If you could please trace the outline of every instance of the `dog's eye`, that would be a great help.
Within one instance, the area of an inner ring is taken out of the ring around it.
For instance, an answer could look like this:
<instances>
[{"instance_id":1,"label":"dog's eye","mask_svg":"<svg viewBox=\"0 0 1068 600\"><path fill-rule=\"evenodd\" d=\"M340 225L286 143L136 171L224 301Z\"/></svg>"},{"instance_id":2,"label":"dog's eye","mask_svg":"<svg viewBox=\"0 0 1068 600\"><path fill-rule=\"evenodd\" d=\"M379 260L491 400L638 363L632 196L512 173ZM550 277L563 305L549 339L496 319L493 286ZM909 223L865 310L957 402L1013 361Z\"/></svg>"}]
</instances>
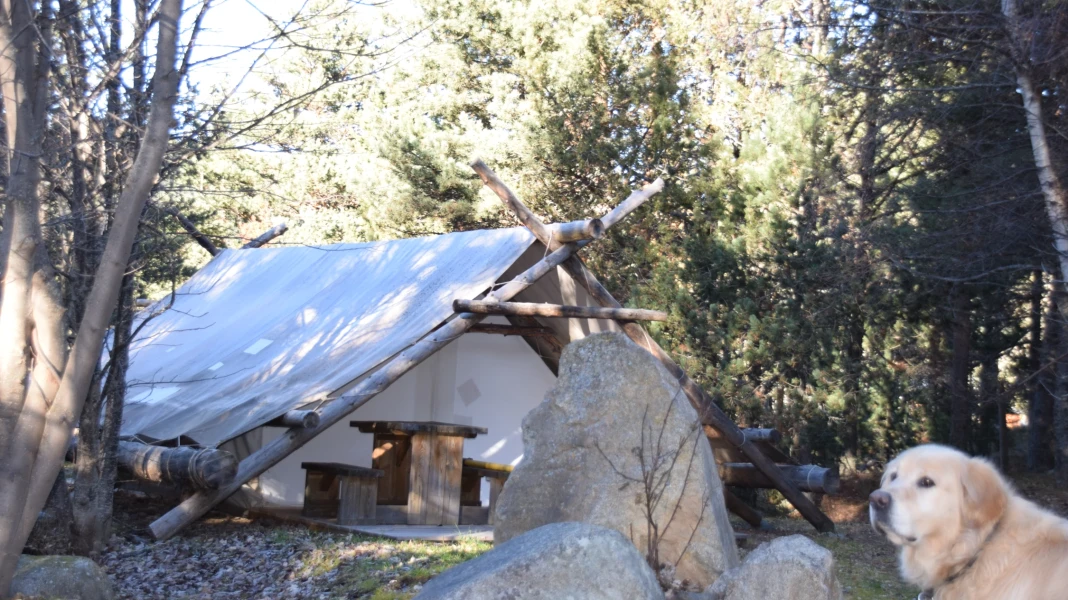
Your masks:
<instances>
[{"instance_id":1,"label":"dog's eye","mask_svg":"<svg viewBox=\"0 0 1068 600\"><path fill-rule=\"evenodd\" d=\"M935 482L928 477L922 477L918 482L918 486L922 488L931 488L935 486Z\"/></svg>"},{"instance_id":2,"label":"dog's eye","mask_svg":"<svg viewBox=\"0 0 1068 600\"><path fill-rule=\"evenodd\" d=\"M897 473L895 472L896 473L891 473L889 478L891 482L892 481L895 481L897 478Z\"/></svg>"}]
</instances>

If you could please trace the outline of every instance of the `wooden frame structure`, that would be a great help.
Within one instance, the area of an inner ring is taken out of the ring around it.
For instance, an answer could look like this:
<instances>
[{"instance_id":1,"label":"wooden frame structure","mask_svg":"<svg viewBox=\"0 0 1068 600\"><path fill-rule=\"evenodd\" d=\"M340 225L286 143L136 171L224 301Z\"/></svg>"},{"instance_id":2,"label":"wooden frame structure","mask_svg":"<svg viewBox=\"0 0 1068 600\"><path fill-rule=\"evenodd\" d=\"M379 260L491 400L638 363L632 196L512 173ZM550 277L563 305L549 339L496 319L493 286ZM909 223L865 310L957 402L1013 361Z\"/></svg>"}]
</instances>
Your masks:
<instances>
[{"instance_id":1,"label":"wooden frame structure","mask_svg":"<svg viewBox=\"0 0 1068 600\"><path fill-rule=\"evenodd\" d=\"M470 164L482 180L505 204L548 250L546 256L510 281L494 289L478 300L482 303L505 303L558 267L563 268L603 310L597 314L613 318L626 335L657 358L679 382L682 389L705 425L713 427L740 450L763 475L820 531L834 531L834 523L792 484L772 459L746 438L744 434L657 344L640 325L627 318L633 319L612 296L578 258L577 252L663 189L665 183L660 179L634 192L601 219L554 227L542 223L480 159ZM215 489L200 489L148 527L157 541L167 539L220 503L244 485L365 404L423 361L479 324L487 314L458 311L449 321L394 356L346 393L317 409L319 421L292 418L283 420L279 425L293 424L281 435L242 460L233 479ZM513 314L508 317L516 327L538 326L527 315Z\"/></svg>"}]
</instances>

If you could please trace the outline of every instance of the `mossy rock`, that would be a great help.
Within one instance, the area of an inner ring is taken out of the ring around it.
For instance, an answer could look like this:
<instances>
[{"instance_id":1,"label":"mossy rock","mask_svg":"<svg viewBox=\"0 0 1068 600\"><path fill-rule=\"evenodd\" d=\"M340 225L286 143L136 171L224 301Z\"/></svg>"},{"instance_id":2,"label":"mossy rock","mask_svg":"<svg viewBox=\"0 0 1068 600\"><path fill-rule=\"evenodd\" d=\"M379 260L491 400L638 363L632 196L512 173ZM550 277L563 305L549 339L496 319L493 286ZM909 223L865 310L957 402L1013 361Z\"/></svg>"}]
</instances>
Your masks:
<instances>
[{"instance_id":1,"label":"mossy rock","mask_svg":"<svg viewBox=\"0 0 1068 600\"><path fill-rule=\"evenodd\" d=\"M10 590L13 595L53 600L114 600L116 596L112 585L103 569L90 559L78 556L35 556L23 555L20 559Z\"/></svg>"}]
</instances>

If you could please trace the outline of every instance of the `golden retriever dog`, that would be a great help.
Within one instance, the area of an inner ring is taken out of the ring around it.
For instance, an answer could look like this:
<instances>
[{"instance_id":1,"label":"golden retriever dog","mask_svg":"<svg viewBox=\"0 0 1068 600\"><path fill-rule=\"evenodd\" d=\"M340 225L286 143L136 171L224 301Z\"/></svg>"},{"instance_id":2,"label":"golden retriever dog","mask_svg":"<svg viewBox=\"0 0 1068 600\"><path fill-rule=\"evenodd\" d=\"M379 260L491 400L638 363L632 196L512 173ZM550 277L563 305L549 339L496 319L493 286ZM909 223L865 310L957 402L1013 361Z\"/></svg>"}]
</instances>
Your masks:
<instances>
[{"instance_id":1,"label":"golden retriever dog","mask_svg":"<svg viewBox=\"0 0 1068 600\"><path fill-rule=\"evenodd\" d=\"M990 462L941 445L925 445L905 451L888 464L881 481L881 487L870 495L870 520L873 528L899 547L900 572L906 580L924 590L919 597L940 600L1068 600L1068 522L1017 495Z\"/></svg>"}]
</instances>

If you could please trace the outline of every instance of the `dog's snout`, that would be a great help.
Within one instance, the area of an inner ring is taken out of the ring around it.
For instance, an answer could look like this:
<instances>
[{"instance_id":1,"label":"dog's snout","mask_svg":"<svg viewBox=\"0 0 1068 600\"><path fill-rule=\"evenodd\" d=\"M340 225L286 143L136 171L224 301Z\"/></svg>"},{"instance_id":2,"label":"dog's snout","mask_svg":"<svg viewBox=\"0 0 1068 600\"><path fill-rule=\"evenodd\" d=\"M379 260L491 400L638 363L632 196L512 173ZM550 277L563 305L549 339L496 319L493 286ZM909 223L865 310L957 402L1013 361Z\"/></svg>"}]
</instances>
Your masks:
<instances>
[{"instance_id":1,"label":"dog's snout","mask_svg":"<svg viewBox=\"0 0 1068 600\"><path fill-rule=\"evenodd\" d=\"M879 510L885 510L891 505L891 498L890 494L882 490L876 490L870 494L869 499L872 506Z\"/></svg>"}]
</instances>

